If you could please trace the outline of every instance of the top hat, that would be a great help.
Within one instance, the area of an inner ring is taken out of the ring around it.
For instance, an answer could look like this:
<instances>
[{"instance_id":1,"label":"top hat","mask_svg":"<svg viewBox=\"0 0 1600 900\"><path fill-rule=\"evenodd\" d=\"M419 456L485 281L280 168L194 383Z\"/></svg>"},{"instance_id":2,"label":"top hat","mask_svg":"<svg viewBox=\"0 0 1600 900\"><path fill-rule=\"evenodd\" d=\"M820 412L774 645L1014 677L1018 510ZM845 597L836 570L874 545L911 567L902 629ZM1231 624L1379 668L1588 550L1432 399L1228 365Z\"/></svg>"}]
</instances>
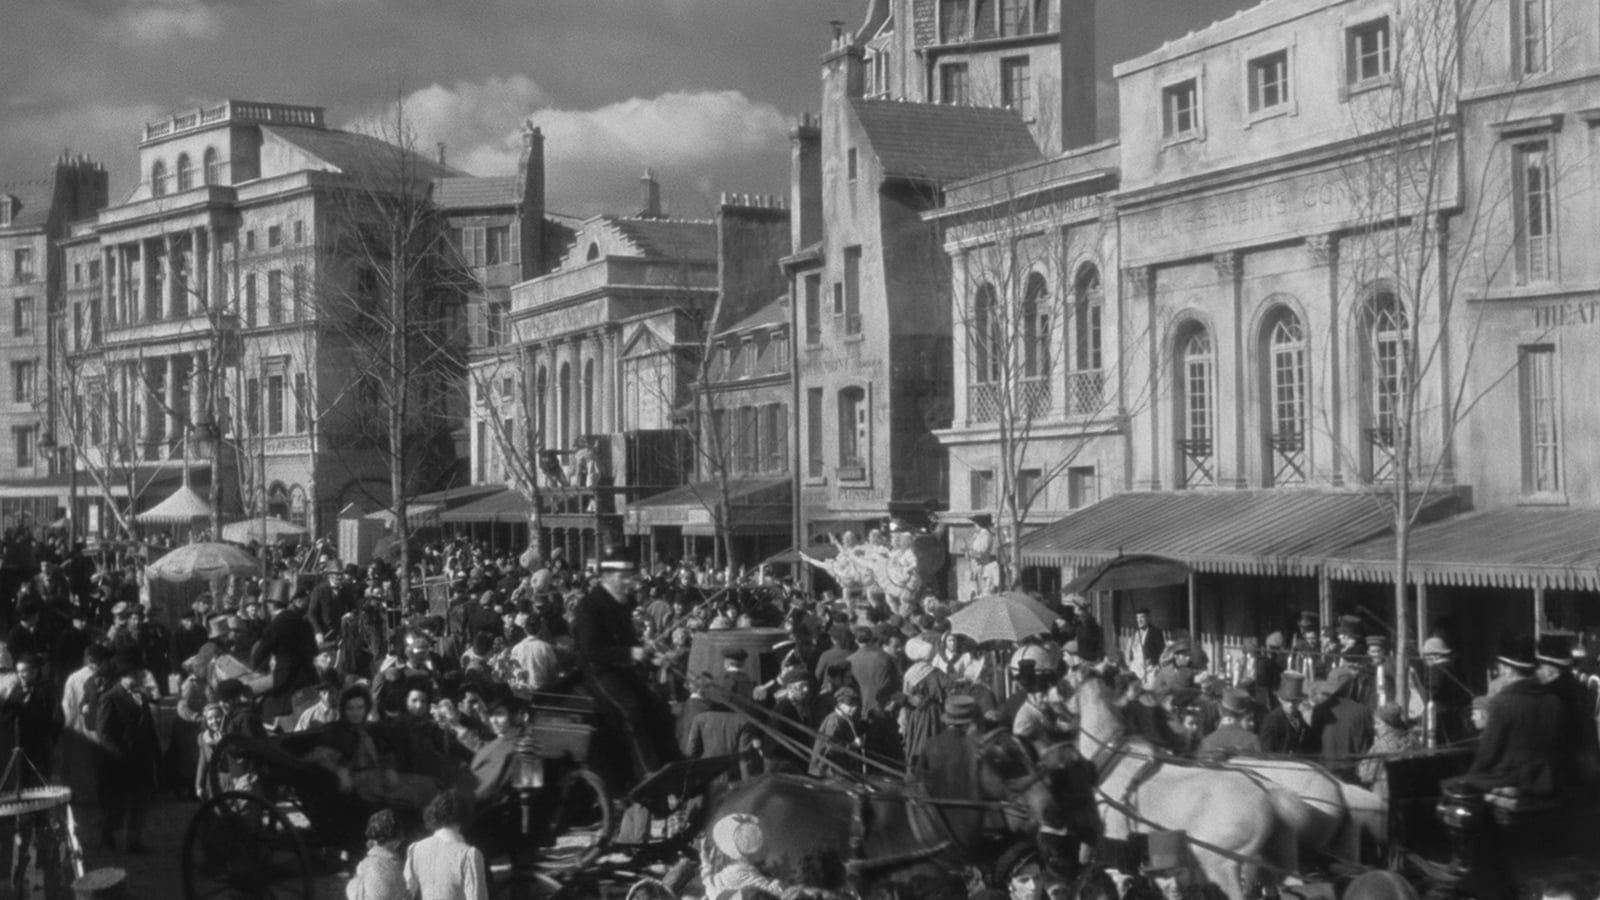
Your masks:
<instances>
[{"instance_id":1,"label":"top hat","mask_svg":"<svg viewBox=\"0 0 1600 900\"><path fill-rule=\"evenodd\" d=\"M1571 636L1563 632L1547 631L1539 635L1535 657L1537 662L1564 667L1571 666L1573 662L1572 653L1573 642Z\"/></svg>"},{"instance_id":2,"label":"top hat","mask_svg":"<svg viewBox=\"0 0 1600 900\"><path fill-rule=\"evenodd\" d=\"M1530 635L1519 635L1504 639L1497 658L1500 662L1520 671L1528 671L1536 668L1536 657L1534 641Z\"/></svg>"},{"instance_id":3,"label":"top hat","mask_svg":"<svg viewBox=\"0 0 1600 900\"><path fill-rule=\"evenodd\" d=\"M954 694L946 698L941 718L945 725L957 726L971 724L977 719L979 702L970 695L962 694Z\"/></svg>"},{"instance_id":4,"label":"top hat","mask_svg":"<svg viewBox=\"0 0 1600 900\"><path fill-rule=\"evenodd\" d=\"M207 622L208 630L208 637L212 639L224 637L228 634L230 617L225 614L220 614L211 617Z\"/></svg>"},{"instance_id":5,"label":"top hat","mask_svg":"<svg viewBox=\"0 0 1600 900\"><path fill-rule=\"evenodd\" d=\"M1246 715L1249 711L1248 695L1238 690L1228 690L1223 693L1219 706L1221 712L1228 715L1237 716Z\"/></svg>"},{"instance_id":6,"label":"top hat","mask_svg":"<svg viewBox=\"0 0 1600 900\"><path fill-rule=\"evenodd\" d=\"M631 572L636 570L636 565L633 559L619 548L609 548L600 560L598 568L602 572Z\"/></svg>"},{"instance_id":7,"label":"top hat","mask_svg":"<svg viewBox=\"0 0 1600 900\"><path fill-rule=\"evenodd\" d=\"M725 660L734 661L742 664L749 659L749 651L741 647L733 647L723 650L722 655Z\"/></svg>"},{"instance_id":8,"label":"top hat","mask_svg":"<svg viewBox=\"0 0 1600 900\"><path fill-rule=\"evenodd\" d=\"M1282 673L1280 683L1276 695L1280 700L1291 702L1298 702L1307 699L1304 687L1305 677L1302 673L1294 671L1287 671Z\"/></svg>"},{"instance_id":9,"label":"top hat","mask_svg":"<svg viewBox=\"0 0 1600 900\"><path fill-rule=\"evenodd\" d=\"M1360 637L1362 633L1361 627L1362 622L1359 616L1351 615L1344 615L1339 617L1338 622L1338 634L1342 636Z\"/></svg>"}]
</instances>

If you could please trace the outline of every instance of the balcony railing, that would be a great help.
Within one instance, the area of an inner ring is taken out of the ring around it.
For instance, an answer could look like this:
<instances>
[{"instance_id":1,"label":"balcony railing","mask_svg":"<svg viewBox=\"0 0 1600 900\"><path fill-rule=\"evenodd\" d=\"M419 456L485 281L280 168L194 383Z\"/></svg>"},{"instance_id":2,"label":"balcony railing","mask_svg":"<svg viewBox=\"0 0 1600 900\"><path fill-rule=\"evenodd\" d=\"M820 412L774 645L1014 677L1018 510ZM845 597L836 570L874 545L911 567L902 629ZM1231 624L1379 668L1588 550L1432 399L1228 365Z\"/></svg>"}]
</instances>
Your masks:
<instances>
[{"instance_id":1,"label":"balcony railing","mask_svg":"<svg viewBox=\"0 0 1600 900\"><path fill-rule=\"evenodd\" d=\"M1386 483L1394 481L1398 477L1399 460L1396 429L1390 426L1363 429L1363 436L1366 446L1368 479L1374 483Z\"/></svg>"},{"instance_id":2,"label":"balcony railing","mask_svg":"<svg viewBox=\"0 0 1600 900\"><path fill-rule=\"evenodd\" d=\"M1297 432L1271 436L1268 441L1271 451L1273 470L1273 485L1303 484L1307 481L1306 464L1306 449L1304 437Z\"/></svg>"},{"instance_id":3,"label":"balcony railing","mask_svg":"<svg viewBox=\"0 0 1600 900\"><path fill-rule=\"evenodd\" d=\"M1013 422L1039 419L1049 415L1052 407L1053 392L1050 380L1045 377L1019 379L1016 385L1016 401L1010 415ZM969 385L967 421L971 424L983 424L999 422L1002 418L1004 397L1002 382L989 382Z\"/></svg>"},{"instance_id":4,"label":"balcony railing","mask_svg":"<svg viewBox=\"0 0 1600 900\"><path fill-rule=\"evenodd\" d=\"M1212 486L1216 483L1214 449L1213 441L1208 439L1180 440L1176 442L1182 469L1182 480L1181 487L1188 488Z\"/></svg>"},{"instance_id":5,"label":"balcony railing","mask_svg":"<svg viewBox=\"0 0 1600 900\"><path fill-rule=\"evenodd\" d=\"M1067 374L1068 406L1068 414L1072 416L1091 416L1099 412L1104 404L1105 375L1103 369L1073 371Z\"/></svg>"}]
</instances>

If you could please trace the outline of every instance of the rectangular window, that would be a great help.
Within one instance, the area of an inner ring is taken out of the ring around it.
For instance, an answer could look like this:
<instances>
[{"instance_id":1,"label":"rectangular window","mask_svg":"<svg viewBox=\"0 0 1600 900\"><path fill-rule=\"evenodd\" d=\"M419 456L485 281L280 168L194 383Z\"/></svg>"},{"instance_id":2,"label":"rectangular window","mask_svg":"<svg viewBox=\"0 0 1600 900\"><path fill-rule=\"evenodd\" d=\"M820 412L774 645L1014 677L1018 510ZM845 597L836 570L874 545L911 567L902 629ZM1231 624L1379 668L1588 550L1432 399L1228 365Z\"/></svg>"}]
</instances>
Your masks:
<instances>
[{"instance_id":1,"label":"rectangular window","mask_svg":"<svg viewBox=\"0 0 1600 900\"><path fill-rule=\"evenodd\" d=\"M847 150L846 158L847 162L847 179L853 181L857 179L857 150L852 147Z\"/></svg>"},{"instance_id":2,"label":"rectangular window","mask_svg":"<svg viewBox=\"0 0 1600 900\"><path fill-rule=\"evenodd\" d=\"M257 325L257 290L255 274L251 273L246 275L244 279L243 318L245 327L252 328Z\"/></svg>"},{"instance_id":3,"label":"rectangular window","mask_svg":"<svg viewBox=\"0 0 1600 900\"><path fill-rule=\"evenodd\" d=\"M951 43L965 40L968 33L968 0L941 0L939 9L940 13L939 31L941 43Z\"/></svg>"},{"instance_id":4,"label":"rectangular window","mask_svg":"<svg viewBox=\"0 0 1600 900\"><path fill-rule=\"evenodd\" d=\"M1165 138L1172 139L1187 137L1197 134L1199 126L1198 85L1196 79L1189 79L1180 83L1163 88L1162 94L1163 104L1163 134Z\"/></svg>"},{"instance_id":5,"label":"rectangular window","mask_svg":"<svg viewBox=\"0 0 1600 900\"><path fill-rule=\"evenodd\" d=\"M74 286L83 284L83 267L81 263L75 262L73 265L73 282Z\"/></svg>"},{"instance_id":6,"label":"rectangular window","mask_svg":"<svg viewBox=\"0 0 1600 900\"><path fill-rule=\"evenodd\" d=\"M474 267L480 267L486 264L486 250L485 229L481 227L469 227L462 230L462 256L467 265Z\"/></svg>"},{"instance_id":7,"label":"rectangular window","mask_svg":"<svg viewBox=\"0 0 1600 900\"><path fill-rule=\"evenodd\" d=\"M33 252L32 248L17 248L13 254L13 282L24 282L31 281L35 276L34 267Z\"/></svg>"},{"instance_id":8,"label":"rectangular window","mask_svg":"<svg viewBox=\"0 0 1600 900\"><path fill-rule=\"evenodd\" d=\"M862 327L862 321L860 309L860 266L862 249L858 246L844 248L844 283L843 312L845 320L845 334L850 335L860 334Z\"/></svg>"},{"instance_id":9,"label":"rectangular window","mask_svg":"<svg viewBox=\"0 0 1600 900\"><path fill-rule=\"evenodd\" d=\"M812 388L807 390L807 476L811 478L821 478L824 472L823 388Z\"/></svg>"},{"instance_id":10,"label":"rectangular window","mask_svg":"<svg viewBox=\"0 0 1600 900\"><path fill-rule=\"evenodd\" d=\"M976 512L991 510L995 504L995 474L993 470L974 470L969 473L969 489L970 509Z\"/></svg>"},{"instance_id":11,"label":"rectangular window","mask_svg":"<svg viewBox=\"0 0 1600 900\"><path fill-rule=\"evenodd\" d=\"M270 270L268 274L267 316L269 325L278 325L282 323L284 311L283 305L282 274L281 270Z\"/></svg>"},{"instance_id":12,"label":"rectangular window","mask_svg":"<svg viewBox=\"0 0 1600 900\"><path fill-rule=\"evenodd\" d=\"M303 433L307 432L309 401L307 390L307 381L304 373L297 373L294 378L294 429L296 433Z\"/></svg>"},{"instance_id":13,"label":"rectangular window","mask_svg":"<svg viewBox=\"0 0 1600 900\"><path fill-rule=\"evenodd\" d=\"M294 244L300 244L304 243L304 224L302 220L295 220L292 226L293 238Z\"/></svg>"},{"instance_id":14,"label":"rectangular window","mask_svg":"<svg viewBox=\"0 0 1600 900\"><path fill-rule=\"evenodd\" d=\"M791 370L789 341L787 332L773 335L770 340L768 350L769 365L768 372L774 374L787 372Z\"/></svg>"},{"instance_id":15,"label":"rectangular window","mask_svg":"<svg viewBox=\"0 0 1600 900\"><path fill-rule=\"evenodd\" d=\"M863 481L867 479L865 452L871 447L868 426L870 412L866 402L865 389L858 387L851 387L840 391L838 395L839 429L839 453L838 478L842 481Z\"/></svg>"},{"instance_id":16,"label":"rectangular window","mask_svg":"<svg viewBox=\"0 0 1600 900\"><path fill-rule=\"evenodd\" d=\"M1513 0L1513 32L1520 73L1526 75L1542 74L1549 68L1549 27L1548 0Z\"/></svg>"},{"instance_id":17,"label":"rectangular window","mask_svg":"<svg viewBox=\"0 0 1600 900\"><path fill-rule=\"evenodd\" d=\"M1560 474L1560 418L1556 386L1555 348L1549 344L1520 347L1519 371L1524 492L1531 494L1552 494L1562 490Z\"/></svg>"},{"instance_id":18,"label":"rectangular window","mask_svg":"<svg viewBox=\"0 0 1600 900\"><path fill-rule=\"evenodd\" d=\"M297 263L292 269L292 321L302 320L306 315L307 276L305 266Z\"/></svg>"},{"instance_id":19,"label":"rectangular window","mask_svg":"<svg viewBox=\"0 0 1600 900\"><path fill-rule=\"evenodd\" d=\"M98 259L89 261L88 266L88 277L91 284L98 284L101 280L101 263Z\"/></svg>"},{"instance_id":20,"label":"rectangular window","mask_svg":"<svg viewBox=\"0 0 1600 900\"><path fill-rule=\"evenodd\" d=\"M1287 49L1251 59L1248 65L1249 95L1249 108L1251 112L1262 112L1282 107L1287 103L1289 87L1289 62Z\"/></svg>"},{"instance_id":21,"label":"rectangular window","mask_svg":"<svg viewBox=\"0 0 1600 900\"><path fill-rule=\"evenodd\" d=\"M1390 75L1392 64L1392 44L1389 18L1385 17L1348 28L1346 35L1347 83L1353 86L1385 78Z\"/></svg>"},{"instance_id":22,"label":"rectangular window","mask_svg":"<svg viewBox=\"0 0 1600 900\"><path fill-rule=\"evenodd\" d=\"M1047 505L1045 496L1042 470L1036 469L1024 469L1018 471L1016 485L1016 501L1019 509L1030 509L1036 506L1042 508Z\"/></svg>"},{"instance_id":23,"label":"rectangular window","mask_svg":"<svg viewBox=\"0 0 1600 900\"><path fill-rule=\"evenodd\" d=\"M989 39L995 37L998 31L996 18L997 12L994 0L973 0L974 5L973 18L973 39Z\"/></svg>"},{"instance_id":24,"label":"rectangular window","mask_svg":"<svg viewBox=\"0 0 1600 900\"><path fill-rule=\"evenodd\" d=\"M507 319L509 312L509 303L504 301L487 303L486 312L486 341L489 346L499 346L507 342Z\"/></svg>"},{"instance_id":25,"label":"rectangular window","mask_svg":"<svg viewBox=\"0 0 1600 900\"><path fill-rule=\"evenodd\" d=\"M776 473L785 472L788 468L788 410L785 404L778 403L766 406L766 438L764 445L766 456L766 471Z\"/></svg>"},{"instance_id":26,"label":"rectangular window","mask_svg":"<svg viewBox=\"0 0 1600 900\"><path fill-rule=\"evenodd\" d=\"M266 430L268 434L276 435L284 433L284 398L285 380L283 375L279 374L268 375L267 382L266 412L267 416Z\"/></svg>"},{"instance_id":27,"label":"rectangular window","mask_svg":"<svg viewBox=\"0 0 1600 900\"><path fill-rule=\"evenodd\" d=\"M244 231L245 241L245 251L253 252L256 248L256 237L254 229Z\"/></svg>"},{"instance_id":28,"label":"rectangular window","mask_svg":"<svg viewBox=\"0 0 1600 900\"><path fill-rule=\"evenodd\" d=\"M262 424L260 417L261 411L261 386L258 378L247 379L245 390L246 423L244 430L249 433L259 434Z\"/></svg>"},{"instance_id":29,"label":"rectangular window","mask_svg":"<svg viewBox=\"0 0 1600 900\"><path fill-rule=\"evenodd\" d=\"M14 308L14 333L18 336L27 336L33 334L35 327L35 305L32 297L22 296L16 298Z\"/></svg>"},{"instance_id":30,"label":"rectangular window","mask_svg":"<svg viewBox=\"0 0 1600 900\"><path fill-rule=\"evenodd\" d=\"M281 247L283 240L282 229L282 225L270 225L267 230L267 243L269 248Z\"/></svg>"},{"instance_id":31,"label":"rectangular window","mask_svg":"<svg viewBox=\"0 0 1600 900\"><path fill-rule=\"evenodd\" d=\"M1516 247L1519 277L1524 284L1551 281L1554 276L1554 220L1550 147L1548 142L1541 141L1513 147L1514 170L1513 174L1516 223Z\"/></svg>"},{"instance_id":32,"label":"rectangular window","mask_svg":"<svg viewBox=\"0 0 1600 900\"><path fill-rule=\"evenodd\" d=\"M1031 29L1029 20L1030 4L1033 0L1001 0L1001 25L1002 33L1007 36L1028 34Z\"/></svg>"},{"instance_id":33,"label":"rectangular window","mask_svg":"<svg viewBox=\"0 0 1600 900\"><path fill-rule=\"evenodd\" d=\"M498 265L512 262L511 239L511 230L509 225L487 227L484 232L486 245L485 252L487 265Z\"/></svg>"},{"instance_id":34,"label":"rectangular window","mask_svg":"<svg viewBox=\"0 0 1600 900\"><path fill-rule=\"evenodd\" d=\"M35 428L31 426L13 427L13 440L17 468L32 468L35 464Z\"/></svg>"},{"instance_id":35,"label":"rectangular window","mask_svg":"<svg viewBox=\"0 0 1600 900\"><path fill-rule=\"evenodd\" d=\"M1077 509L1097 502L1097 487L1095 466L1075 466L1067 469L1068 509Z\"/></svg>"},{"instance_id":36,"label":"rectangular window","mask_svg":"<svg viewBox=\"0 0 1600 900\"><path fill-rule=\"evenodd\" d=\"M13 392L13 402L21 404L34 402L36 386L36 364L32 361L20 361L12 363Z\"/></svg>"},{"instance_id":37,"label":"rectangular window","mask_svg":"<svg viewBox=\"0 0 1600 900\"><path fill-rule=\"evenodd\" d=\"M940 66L940 102L949 105L970 105L968 69L967 63L947 63Z\"/></svg>"},{"instance_id":38,"label":"rectangular window","mask_svg":"<svg viewBox=\"0 0 1600 900\"><path fill-rule=\"evenodd\" d=\"M1033 115L1031 100L1030 60L1027 56L1001 60L1002 92L1002 105L1017 112L1026 120L1031 119Z\"/></svg>"},{"instance_id":39,"label":"rectangular window","mask_svg":"<svg viewBox=\"0 0 1600 900\"><path fill-rule=\"evenodd\" d=\"M754 473L760 455L759 440L759 419L757 407L746 407L736 410L737 433L733 439L736 452L736 471L742 474Z\"/></svg>"}]
</instances>

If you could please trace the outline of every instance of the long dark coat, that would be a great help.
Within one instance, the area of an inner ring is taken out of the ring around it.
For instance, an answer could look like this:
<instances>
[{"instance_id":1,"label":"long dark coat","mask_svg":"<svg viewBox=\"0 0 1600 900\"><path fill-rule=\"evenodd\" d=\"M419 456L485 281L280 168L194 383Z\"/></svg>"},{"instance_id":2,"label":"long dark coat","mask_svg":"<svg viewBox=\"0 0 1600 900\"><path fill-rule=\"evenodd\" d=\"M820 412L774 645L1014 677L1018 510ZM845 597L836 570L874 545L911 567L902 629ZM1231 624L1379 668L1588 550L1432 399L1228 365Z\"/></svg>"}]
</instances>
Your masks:
<instances>
[{"instance_id":1,"label":"long dark coat","mask_svg":"<svg viewBox=\"0 0 1600 900\"><path fill-rule=\"evenodd\" d=\"M259 671L265 670L270 663L273 679L272 686L263 699L262 712L264 717L275 718L287 715L293 711L293 695L295 691L316 683L318 678L314 662L317 651L316 635L310 622L300 609L291 607L276 616L270 623L253 653L252 666Z\"/></svg>"},{"instance_id":2,"label":"long dark coat","mask_svg":"<svg viewBox=\"0 0 1600 900\"><path fill-rule=\"evenodd\" d=\"M1576 775L1573 768L1575 738L1568 727L1566 710L1560 698L1528 677L1509 682L1490 702L1487 725L1480 740L1472 766L1465 779L1481 788L1514 787L1525 793L1547 796L1574 786Z\"/></svg>"},{"instance_id":3,"label":"long dark coat","mask_svg":"<svg viewBox=\"0 0 1600 900\"><path fill-rule=\"evenodd\" d=\"M154 702L137 700L122 684L116 684L99 698L96 720L102 788L132 793L156 788L160 751L154 716Z\"/></svg>"}]
</instances>

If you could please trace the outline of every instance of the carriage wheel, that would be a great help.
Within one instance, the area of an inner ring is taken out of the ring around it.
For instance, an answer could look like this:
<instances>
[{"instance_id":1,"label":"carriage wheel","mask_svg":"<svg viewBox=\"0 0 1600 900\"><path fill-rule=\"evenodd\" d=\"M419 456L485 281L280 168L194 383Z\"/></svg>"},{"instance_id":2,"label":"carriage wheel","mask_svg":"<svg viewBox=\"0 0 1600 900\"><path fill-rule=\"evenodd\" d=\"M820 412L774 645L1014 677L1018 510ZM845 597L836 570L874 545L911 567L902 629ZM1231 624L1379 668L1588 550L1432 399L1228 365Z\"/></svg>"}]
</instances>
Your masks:
<instances>
[{"instance_id":1,"label":"carriage wheel","mask_svg":"<svg viewBox=\"0 0 1600 900\"><path fill-rule=\"evenodd\" d=\"M185 833L181 851L181 870L185 900L312 900L312 866L306 847L286 816L271 804L254 795L228 791L204 803L195 814Z\"/></svg>"},{"instance_id":2,"label":"carriage wheel","mask_svg":"<svg viewBox=\"0 0 1600 900\"><path fill-rule=\"evenodd\" d=\"M613 825L611 803L604 782L588 769L578 769L568 773L561 781L559 798L552 816L550 832L554 837L552 845L542 858L543 867L549 869L577 869L587 866L599 858L612 835Z\"/></svg>"}]
</instances>

